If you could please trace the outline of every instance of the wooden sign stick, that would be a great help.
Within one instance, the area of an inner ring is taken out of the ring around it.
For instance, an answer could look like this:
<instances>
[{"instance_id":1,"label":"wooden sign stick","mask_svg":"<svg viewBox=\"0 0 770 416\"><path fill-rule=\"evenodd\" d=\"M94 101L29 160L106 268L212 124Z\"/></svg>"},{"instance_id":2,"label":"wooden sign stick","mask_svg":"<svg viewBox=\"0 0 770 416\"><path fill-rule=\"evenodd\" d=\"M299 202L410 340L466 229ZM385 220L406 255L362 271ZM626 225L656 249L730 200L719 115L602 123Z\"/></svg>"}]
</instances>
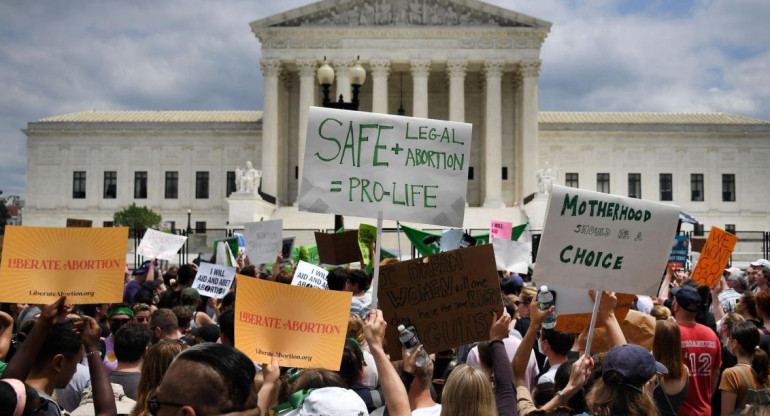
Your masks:
<instances>
[{"instance_id":1,"label":"wooden sign stick","mask_svg":"<svg viewBox=\"0 0 770 416\"><path fill-rule=\"evenodd\" d=\"M383 219L383 211L378 211L377 224L377 233L375 243L376 244L374 260L374 268L372 282L372 295L371 310L377 309L378 301L378 297L380 261L382 235Z\"/></svg>"}]
</instances>

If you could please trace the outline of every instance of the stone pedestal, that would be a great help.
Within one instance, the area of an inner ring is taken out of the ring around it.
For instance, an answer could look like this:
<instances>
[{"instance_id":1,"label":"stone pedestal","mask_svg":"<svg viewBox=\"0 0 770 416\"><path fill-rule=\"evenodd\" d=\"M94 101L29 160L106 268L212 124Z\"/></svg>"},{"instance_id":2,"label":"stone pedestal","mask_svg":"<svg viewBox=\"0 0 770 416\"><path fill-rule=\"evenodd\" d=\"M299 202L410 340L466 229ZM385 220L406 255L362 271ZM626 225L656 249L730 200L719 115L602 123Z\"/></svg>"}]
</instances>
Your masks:
<instances>
[{"instance_id":1,"label":"stone pedestal","mask_svg":"<svg viewBox=\"0 0 770 416\"><path fill-rule=\"evenodd\" d=\"M537 193L532 201L526 204L523 209L525 212L529 219L530 229L537 234L543 230L549 197L549 194L545 194Z\"/></svg>"},{"instance_id":2,"label":"stone pedestal","mask_svg":"<svg viewBox=\"0 0 770 416\"><path fill-rule=\"evenodd\" d=\"M260 221L260 219L269 220L277 206L263 200L258 194L235 192L230 195L227 199L229 207L229 227L240 227L247 223Z\"/></svg>"}]
</instances>

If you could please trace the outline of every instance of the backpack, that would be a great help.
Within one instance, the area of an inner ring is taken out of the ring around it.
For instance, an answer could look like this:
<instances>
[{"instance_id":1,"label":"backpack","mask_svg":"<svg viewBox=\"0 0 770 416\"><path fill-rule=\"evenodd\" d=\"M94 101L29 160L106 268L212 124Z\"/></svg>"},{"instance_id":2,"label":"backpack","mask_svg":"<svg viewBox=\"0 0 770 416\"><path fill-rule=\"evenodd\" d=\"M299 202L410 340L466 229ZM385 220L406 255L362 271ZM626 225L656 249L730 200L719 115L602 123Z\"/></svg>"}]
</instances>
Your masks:
<instances>
[{"instance_id":1,"label":"backpack","mask_svg":"<svg viewBox=\"0 0 770 416\"><path fill-rule=\"evenodd\" d=\"M748 405L765 405L770 404L770 389L763 383L763 389L755 390L751 388L751 384L746 374L744 372L742 367L738 367L739 372L743 378L747 386L747 393L745 397L742 401L737 408L742 408Z\"/></svg>"}]
</instances>

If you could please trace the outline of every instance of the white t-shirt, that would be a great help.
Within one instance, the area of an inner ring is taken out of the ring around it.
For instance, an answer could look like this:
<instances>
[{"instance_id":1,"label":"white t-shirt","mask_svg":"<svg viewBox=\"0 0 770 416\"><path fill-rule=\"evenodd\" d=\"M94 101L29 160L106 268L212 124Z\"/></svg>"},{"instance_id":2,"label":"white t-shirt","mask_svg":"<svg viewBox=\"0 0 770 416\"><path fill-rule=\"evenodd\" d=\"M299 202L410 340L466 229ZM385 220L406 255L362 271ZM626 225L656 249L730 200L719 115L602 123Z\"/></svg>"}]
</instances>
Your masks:
<instances>
[{"instance_id":1,"label":"white t-shirt","mask_svg":"<svg viewBox=\"0 0 770 416\"><path fill-rule=\"evenodd\" d=\"M434 406L423 408L416 409L412 411L412 416L439 416L442 408L440 404L435 404Z\"/></svg>"},{"instance_id":2,"label":"white t-shirt","mask_svg":"<svg viewBox=\"0 0 770 416\"><path fill-rule=\"evenodd\" d=\"M541 384L546 382L555 383L555 375L557 371L561 364L556 364L552 366L547 370L547 371L540 376L537 382L537 384Z\"/></svg>"}]
</instances>

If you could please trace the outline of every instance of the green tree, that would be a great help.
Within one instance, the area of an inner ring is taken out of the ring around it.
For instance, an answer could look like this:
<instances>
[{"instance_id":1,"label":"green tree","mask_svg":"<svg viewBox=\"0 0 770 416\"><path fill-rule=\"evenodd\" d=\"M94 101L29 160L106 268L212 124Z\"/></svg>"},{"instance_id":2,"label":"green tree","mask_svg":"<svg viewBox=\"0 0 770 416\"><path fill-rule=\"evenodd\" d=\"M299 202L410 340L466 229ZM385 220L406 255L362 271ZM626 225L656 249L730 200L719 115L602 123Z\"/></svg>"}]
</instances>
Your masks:
<instances>
[{"instance_id":1,"label":"green tree","mask_svg":"<svg viewBox=\"0 0 770 416\"><path fill-rule=\"evenodd\" d=\"M0 234L4 234L6 223L8 219L10 216L7 208L5 204L5 200L2 198L0 198Z\"/></svg>"},{"instance_id":2,"label":"green tree","mask_svg":"<svg viewBox=\"0 0 770 416\"><path fill-rule=\"evenodd\" d=\"M138 207L134 202L131 205L117 212L113 215L113 221L115 226L126 226L134 230L143 230L152 227L157 226L161 220L161 216L150 209L146 207Z\"/></svg>"}]
</instances>

